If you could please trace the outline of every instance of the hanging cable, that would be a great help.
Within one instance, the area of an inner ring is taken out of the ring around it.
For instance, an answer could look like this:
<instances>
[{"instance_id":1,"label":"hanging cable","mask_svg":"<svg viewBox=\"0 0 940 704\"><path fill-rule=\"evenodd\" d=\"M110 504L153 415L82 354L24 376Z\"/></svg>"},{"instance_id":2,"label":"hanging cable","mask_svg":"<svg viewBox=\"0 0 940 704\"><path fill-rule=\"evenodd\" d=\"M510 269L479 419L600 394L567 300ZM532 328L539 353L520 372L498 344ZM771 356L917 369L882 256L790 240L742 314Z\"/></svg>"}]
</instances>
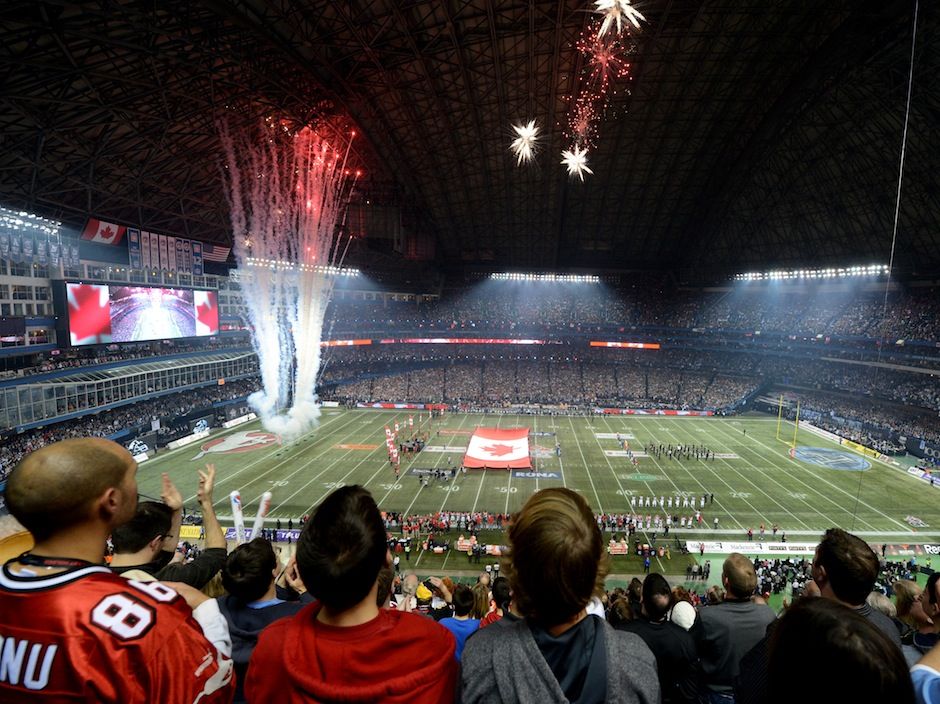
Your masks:
<instances>
[{"instance_id":1,"label":"hanging cable","mask_svg":"<svg viewBox=\"0 0 940 704\"><path fill-rule=\"evenodd\" d=\"M911 102L914 72L917 21L919 8L919 0L915 0L914 5L913 25L910 58L909 79L907 91L905 114L903 126L901 148L894 215L892 237L889 256L887 277L885 283L882 317L880 326L881 334L878 351L877 359L880 363L886 342L887 307L896 249L902 186L903 180ZM853 514L852 529L854 528L860 496L862 480L860 473L858 490Z\"/></svg>"}]
</instances>

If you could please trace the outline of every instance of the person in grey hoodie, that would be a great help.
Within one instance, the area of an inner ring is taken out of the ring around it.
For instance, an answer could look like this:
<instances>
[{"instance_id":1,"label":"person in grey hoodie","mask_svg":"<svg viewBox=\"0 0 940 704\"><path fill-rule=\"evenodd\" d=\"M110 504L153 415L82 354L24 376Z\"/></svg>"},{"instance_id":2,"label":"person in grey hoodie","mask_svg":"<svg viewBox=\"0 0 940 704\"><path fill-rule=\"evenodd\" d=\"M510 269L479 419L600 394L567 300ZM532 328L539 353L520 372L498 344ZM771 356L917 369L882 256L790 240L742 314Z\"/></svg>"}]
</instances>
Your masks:
<instances>
[{"instance_id":1,"label":"person in grey hoodie","mask_svg":"<svg viewBox=\"0 0 940 704\"><path fill-rule=\"evenodd\" d=\"M582 496L565 488L549 488L534 494L514 519L509 530L510 555L503 571L510 581L514 607L523 618L501 627L479 630L468 639L463 654L460 681L460 701L464 704L503 702L545 704L552 702L652 704L661 700L655 658L645 643L635 634L615 631L603 618L587 614L586 606L602 586L607 569L605 544L588 505Z\"/></svg>"}]
</instances>

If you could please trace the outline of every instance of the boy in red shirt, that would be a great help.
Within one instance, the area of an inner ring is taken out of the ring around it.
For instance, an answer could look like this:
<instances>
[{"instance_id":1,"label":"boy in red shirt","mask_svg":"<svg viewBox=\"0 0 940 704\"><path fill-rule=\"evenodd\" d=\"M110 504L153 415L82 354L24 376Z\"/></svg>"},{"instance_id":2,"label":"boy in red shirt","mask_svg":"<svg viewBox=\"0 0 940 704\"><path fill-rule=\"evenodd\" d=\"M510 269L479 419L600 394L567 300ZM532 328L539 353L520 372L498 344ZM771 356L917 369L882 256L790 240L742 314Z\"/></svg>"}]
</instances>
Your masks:
<instances>
[{"instance_id":1,"label":"boy in red shirt","mask_svg":"<svg viewBox=\"0 0 940 704\"><path fill-rule=\"evenodd\" d=\"M249 665L245 690L247 700L292 703L320 701L354 701L411 702L432 704L450 702L454 700L457 669L454 637L435 621L413 614L377 607L377 580L380 569L390 563L383 520L371 495L359 485L335 490L322 502L305 527L297 544L296 563L305 586L318 600L292 617L277 622L263 631Z\"/></svg>"}]
</instances>

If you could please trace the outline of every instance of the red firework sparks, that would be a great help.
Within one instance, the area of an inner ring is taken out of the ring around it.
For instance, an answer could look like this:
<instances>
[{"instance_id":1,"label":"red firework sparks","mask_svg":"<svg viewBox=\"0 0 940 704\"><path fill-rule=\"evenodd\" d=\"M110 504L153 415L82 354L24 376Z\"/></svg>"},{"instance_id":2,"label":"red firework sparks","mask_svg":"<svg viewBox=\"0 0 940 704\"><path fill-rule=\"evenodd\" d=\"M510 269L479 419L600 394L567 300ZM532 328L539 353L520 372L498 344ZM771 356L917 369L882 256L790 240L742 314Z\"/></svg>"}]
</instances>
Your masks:
<instances>
[{"instance_id":1,"label":"red firework sparks","mask_svg":"<svg viewBox=\"0 0 940 704\"><path fill-rule=\"evenodd\" d=\"M629 78L631 65L627 59L635 48L626 30L620 35L609 35L599 36L600 20L592 23L585 29L577 43L577 48L585 57L580 79L578 93L571 101L569 110L566 136L577 144L587 147L593 145L598 123L603 117L609 104L611 96L616 94L621 81Z\"/></svg>"}]
</instances>

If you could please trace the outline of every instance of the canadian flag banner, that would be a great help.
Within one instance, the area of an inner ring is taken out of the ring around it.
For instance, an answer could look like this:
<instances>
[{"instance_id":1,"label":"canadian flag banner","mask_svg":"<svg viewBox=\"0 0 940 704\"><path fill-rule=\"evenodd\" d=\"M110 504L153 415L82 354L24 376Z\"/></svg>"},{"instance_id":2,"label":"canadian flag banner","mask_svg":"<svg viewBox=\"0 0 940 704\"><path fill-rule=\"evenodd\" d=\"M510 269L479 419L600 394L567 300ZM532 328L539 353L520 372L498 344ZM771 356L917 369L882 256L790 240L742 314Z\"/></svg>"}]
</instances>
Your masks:
<instances>
[{"instance_id":1,"label":"canadian flag banner","mask_svg":"<svg viewBox=\"0 0 940 704\"><path fill-rule=\"evenodd\" d=\"M122 240L126 231L126 227L90 218L81 236L82 240L111 245L118 245Z\"/></svg>"},{"instance_id":2,"label":"canadian flag banner","mask_svg":"<svg viewBox=\"0 0 940 704\"><path fill-rule=\"evenodd\" d=\"M495 428L477 428L471 438L463 462L464 466L470 468L498 468L502 469L519 468L531 468L531 461L529 453L528 428L501 429Z\"/></svg>"}]
</instances>

